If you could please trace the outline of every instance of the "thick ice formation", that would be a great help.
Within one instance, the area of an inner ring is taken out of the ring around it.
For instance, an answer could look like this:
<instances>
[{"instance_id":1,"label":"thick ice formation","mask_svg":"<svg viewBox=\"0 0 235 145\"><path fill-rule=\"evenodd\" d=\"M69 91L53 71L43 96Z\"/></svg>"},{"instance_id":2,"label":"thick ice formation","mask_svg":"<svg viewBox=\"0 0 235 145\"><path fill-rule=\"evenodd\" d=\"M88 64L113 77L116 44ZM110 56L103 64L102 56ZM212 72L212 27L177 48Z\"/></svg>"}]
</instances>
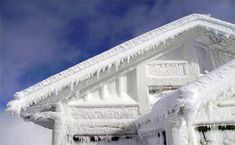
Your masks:
<instances>
[{"instance_id":1,"label":"thick ice formation","mask_svg":"<svg viewBox=\"0 0 235 145\"><path fill-rule=\"evenodd\" d=\"M195 111L198 111L200 107L205 105L222 97L227 93L235 94L235 59L225 65L194 81L188 84L187 84L175 91L162 97L153 107L151 111L142 117L137 120L137 126L144 124L147 120L151 119L155 120L156 119L166 118L169 114L169 112L179 112L180 108L184 107L185 113L184 111L184 116L185 120L189 123L194 119Z\"/></svg>"},{"instance_id":2,"label":"thick ice formation","mask_svg":"<svg viewBox=\"0 0 235 145\"><path fill-rule=\"evenodd\" d=\"M223 108L223 104L218 107L217 102L228 98L234 100L235 88L235 58L232 61L196 80L185 85L173 92L164 96L155 104L150 112L139 118L135 121L140 137L148 141L152 140L150 134L156 134L157 131L165 131L169 134L164 138L168 139L168 143L176 145L181 144L199 144L198 141L201 144L209 142L213 143L233 145L235 139L234 128L235 126L234 121L235 117L232 115L234 110L233 104L228 104L224 103L226 107L231 107L229 108Z\"/></svg>"},{"instance_id":3,"label":"thick ice formation","mask_svg":"<svg viewBox=\"0 0 235 145\"><path fill-rule=\"evenodd\" d=\"M163 145L167 144L176 145L182 144L207 143L208 139L212 141L219 137L221 142L233 142L233 137L228 130L235 127L230 123L235 121L235 117L233 114L235 87L235 56L234 52L235 32L235 25L212 18L206 15L193 14L146 33L66 70L20 92L16 93L15 100L8 103L8 111L19 115L26 120L32 121L42 126L53 130L53 145L104 144L116 145L121 144L137 145L138 144L148 145L157 144ZM137 120L137 117L153 106L152 110ZM211 72L210 71L222 65L223 66ZM227 131L221 133L224 129ZM222 64L231 61L224 65ZM158 100L156 104L153 103Z\"/></svg>"},{"instance_id":4,"label":"thick ice formation","mask_svg":"<svg viewBox=\"0 0 235 145\"><path fill-rule=\"evenodd\" d=\"M124 61L129 62L133 58L151 49L157 48L157 46L166 43L167 39L172 39L183 32L198 26L203 27L212 31L226 35L226 37L230 37L230 35L235 35L235 27L233 24L212 18L206 15L196 14L191 15L187 16L168 24L148 32L133 39L119 45L101 54L87 60L77 65L50 77L49 78L22 91L15 94L15 100L10 102L8 105L8 110L13 113L19 114L21 110L36 102L45 98L55 93L55 94L63 88L67 86L70 86L72 90L74 84L78 84L79 82L88 78L95 75L99 76L100 72L104 71L106 69L110 70L111 66L115 66L117 70L119 65Z\"/></svg>"}]
</instances>

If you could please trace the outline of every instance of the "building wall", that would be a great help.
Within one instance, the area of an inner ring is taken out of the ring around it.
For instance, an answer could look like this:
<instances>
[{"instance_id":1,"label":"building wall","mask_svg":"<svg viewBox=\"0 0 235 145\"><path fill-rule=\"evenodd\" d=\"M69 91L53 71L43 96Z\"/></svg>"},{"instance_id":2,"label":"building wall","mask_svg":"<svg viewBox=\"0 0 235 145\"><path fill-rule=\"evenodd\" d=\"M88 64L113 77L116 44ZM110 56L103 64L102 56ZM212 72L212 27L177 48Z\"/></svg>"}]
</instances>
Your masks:
<instances>
[{"instance_id":1,"label":"building wall","mask_svg":"<svg viewBox=\"0 0 235 145\"><path fill-rule=\"evenodd\" d=\"M64 114L66 119L56 122L54 129L54 145L64 145L81 144L80 140L82 139L90 141L92 137L96 138L103 136L105 131L111 141L113 136L123 141L130 140L124 137L134 136L137 135L136 129L132 129L128 131L124 131L123 136L120 137L114 136L120 133L120 129L127 127L140 115L150 110L153 104L164 94L170 93L186 83L196 79L217 67L215 56L209 47L198 45L191 37L192 30L188 33L180 36L167 45L161 45L156 49L150 50L137 57L132 58L130 62L123 60L119 65L113 65L109 68L105 68L99 73L94 74L89 78L70 88L71 93L65 95L61 101L65 110ZM147 134L141 142L145 145L152 145L155 141L158 144L169 144L176 145L185 141L184 137L188 139L191 137L187 134L180 136L186 132L192 132L193 128L188 128L183 124L173 124L169 118L164 118L161 121L157 119L154 125L153 123L148 127L151 131L152 126L156 127L157 123L161 128L156 129L154 133ZM125 109L131 106L133 110L126 110L135 115L129 118L132 115L125 114ZM74 135L77 135L79 141L74 141ZM103 140L97 144L104 144ZM63 133L58 133L61 128ZM118 121L124 121L118 125ZM88 134L93 131L95 134ZM111 144L114 142L110 142L106 144ZM95 117L100 116L100 118ZM184 125L180 127L179 125ZM104 140L109 140L105 138Z\"/></svg>"}]
</instances>

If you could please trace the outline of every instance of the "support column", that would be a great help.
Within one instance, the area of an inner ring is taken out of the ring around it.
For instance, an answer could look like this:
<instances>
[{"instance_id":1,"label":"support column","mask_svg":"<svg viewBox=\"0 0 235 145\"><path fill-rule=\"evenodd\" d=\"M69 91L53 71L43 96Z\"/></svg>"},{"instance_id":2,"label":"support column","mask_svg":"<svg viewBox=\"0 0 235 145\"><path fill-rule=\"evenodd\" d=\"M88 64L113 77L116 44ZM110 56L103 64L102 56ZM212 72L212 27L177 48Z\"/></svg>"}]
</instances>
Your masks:
<instances>
[{"instance_id":1,"label":"support column","mask_svg":"<svg viewBox=\"0 0 235 145\"><path fill-rule=\"evenodd\" d=\"M67 128L66 123L69 122L65 120L69 118L69 116L65 114L66 110L64 110L64 106L60 103L58 104L57 104L56 108L57 114L58 112L57 116L54 121L53 135L52 139L53 137L52 144L55 145L70 145L70 143L68 143L67 138L67 134L66 136L67 130Z\"/></svg>"},{"instance_id":2,"label":"support column","mask_svg":"<svg viewBox=\"0 0 235 145\"><path fill-rule=\"evenodd\" d=\"M123 87L124 83L123 85L123 79L121 75L118 79L118 94L121 99L123 96L123 91L124 93Z\"/></svg>"},{"instance_id":3,"label":"support column","mask_svg":"<svg viewBox=\"0 0 235 145\"><path fill-rule=\"evenodd\" d=\"M171 129L171 135L172 141L172 145L186 145L190 144L189 141L189 134L188 127L185 121L186 120L181 120L179 125L173 125L173 127Z\"/></svg>"},{"instance_id":4,"label":"support column","mask_svg":"<svg viewBox=\"0 0 235 145\"><path fill-rule=\"evenodd\" d=\"M108 95L107 88L107 84L103 84L101 88L102 88L101 91L101 99L104 100Z\"/></svg>"},{"instance_id":5,"label":"support column","mask_svg":"<svg viewBox=\"0 0 235 145\"><path fill-rule=\"evenodd\" d=\"M143 113L147 111L148 109L149 111L150 106L148 98L148 94L147 89L148 91L148 86L146 84L147 77L146 76L146 72L145 65L147 64L142 64L138 66L136 70L136 78L137 86L136 90L137 88L138 101L141 105L140 112Z\"/></svg>"},{"instance_id":6,"label":"support column","mask_svg":"<svg viewBox=\"0 0 235 145\"><path fill-rule=\"evenodd\" d=\"M53 145L70 145L67 141L66 131L66 127L64 123L64 121L60 120L56 120L54 124L53 133L53 142L52 140Z\"/></svg>"}]
</instances>

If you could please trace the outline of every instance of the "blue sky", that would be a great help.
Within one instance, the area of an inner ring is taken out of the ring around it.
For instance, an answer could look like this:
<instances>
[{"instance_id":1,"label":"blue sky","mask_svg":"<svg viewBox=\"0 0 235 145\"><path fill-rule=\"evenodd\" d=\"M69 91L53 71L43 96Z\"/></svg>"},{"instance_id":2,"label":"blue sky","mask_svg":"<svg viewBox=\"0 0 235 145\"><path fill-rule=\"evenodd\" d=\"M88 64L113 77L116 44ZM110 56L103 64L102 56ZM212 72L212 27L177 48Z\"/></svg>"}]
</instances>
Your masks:
<instances>
[{"instance_id":1,"label":"blue sky","mask_svg":"<svg viewBox=\"0 0 235 145\"><path fill-rule=\"evenodd\" d=\"M63 0L40 0L42 1L34 0L1 0L1 77L0 96L1 100L0 107L2 111L6 104L12 98L14 93L32 85L50 76L89 58L125 41L152 29L194 12L207 14L210 13L214 17L235 23L235 0L197 0L193 1L187 0L179 0L175 1L167 0L144 0L140 1L134 0L101 0L71 0L67 1Z\"/></svg>"},{"instance_id":2,"label":"blue sky","mask_svg":"<svg viewBox=\"0 0 235 145\"><path fill-rule=\"evenodd\" d=\"M89 58L125 41L136 36L184 16L194 13L199 13L210 14L216 18L235 23L235 0L154 0L128 0L49 0L0 0L1 31L0 32L0 112L4 110L6 103L13 98L14 93L32 85L50 76ZM48 131L43 131L29 125L25 125L19 120L8 116L4 113L0 113L0 120L6 126L13 126L10 131L8 127L1 130L8 133L1 134L1 144L16 145L9 140L9 135L13 136L15 130L24 130L24 133L15 135L15 139L18 141L18 145L35 144L34 140L31 142L27 140L28 136L40 134L48 135ZM47 136L43 138L41 144L47 144L51 138Z\"/></svg>"}]
</instances>

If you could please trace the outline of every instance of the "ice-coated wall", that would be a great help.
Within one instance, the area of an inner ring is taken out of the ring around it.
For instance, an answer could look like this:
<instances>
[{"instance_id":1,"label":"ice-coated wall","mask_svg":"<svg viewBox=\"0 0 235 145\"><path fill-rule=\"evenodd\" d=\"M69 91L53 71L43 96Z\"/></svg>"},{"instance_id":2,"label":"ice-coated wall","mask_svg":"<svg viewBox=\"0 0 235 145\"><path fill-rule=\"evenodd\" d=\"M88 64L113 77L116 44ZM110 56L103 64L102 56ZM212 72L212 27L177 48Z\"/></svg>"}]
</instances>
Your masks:
<instances>
[{"instance_id":1,"label":"ice-coated wall","mask_svg":"<svg viewBox=\"0 0 235 145\"><path fill-rule=\"evenodd\" d=\"M88 145L92 144L101 145L117 145L121 144L136 145L173 145L190 144L200 145L208 140L218 143L229 144L233 136L228 135L229 133L226 129L235 127L230 124L235 119L231 117L234 111L234 103L234 99L226 100L210 104L204 108L198 110L193 107L185 106L178 106L180 103L175 100L178 96L171 96L171 93L180 87L204 75L227 62L235 58L234 44L234 25L230 23L225 22L211 18L205 15L193 14L151 31L119 45L105 52L53 76L16 94L15 99L8 104L8 111L15 113L26 119L53 130L53 145L78 145L83 144ZM135 124L134 123L139 116L145 114L152 108L154 104L156 110L151 116L142 122ZM186 104L195 104L193 106L198 106L202 101L199 100L188 102L186 97ZM204 97L202 100L210 98L205 95L227 86L226 83L218 89L215 89L209 93L199 95ZM221 119L218 115L223 117L222 123L228 121L224 128L222 124L213 125ZM171 97L169 102L164 102L166 96ZM190 90L198 89L196 84L196 87L191 87ZM189 118L194 121L189 121L184 118ZM184 114L187 109L189 113ZM217 142L213 137L218 138ZM221 130L226 130L222 134ZM200 80L197 84L201 84Z\"/></svg>"},{"instance_id":2,"label":"ice-coated wall","mask_svg":"<svg viewBox=\"0 0 235 145\"><path fill-rule=\"evenodd\" d=\"M72 87L65 88L63 92L65 97L61 101L64 112L64 118L55 124L54 131L54 140L56 140L55 145L60 144L72 145L75 144L116 144L124 142L136 142L136 138L133 141L132 137L137 135L137 131L131 124L139 115L143 114L150 109L154 103L160 99L163 94L167 94L175 90L181 86L207 73L216 67L212 51L209 48L196 45L194 41L188 40L183 41L179 37L179 41L174 41L168 45L164 45L159 48L160 52L153 50L146 53L141 56L134 59L130 63L124 62L119 64L118 71L114 65L109 70L105 68L99 76L95 75L87 79ZM176 139L175 141L174 134L178 132L184 132L188 129L175 127L168 121L155 120L155 124L159 124L164 128L160 128L157 133L148 135L139 143L151 145L155 142L161 145L165 143L166 137L173 139L172 142L184 142ZM97 138L95 140L101 140L103 141L93 143L91 137ZM114 136L121 132L122 132L123 136ZM119 138L118 141L113 141L112 138ZM146 128L151 129L153 124ZM71 93L66 94L66 90ZM129 135L131 138L126 139ZM105 133L106 137L102 137ZM127 126L130 130L126 129Z\"/></svg>"},{"instance_id":3,"label":"ice-coated wall","mask_svg":"<svg viewBox=\"0 0 235 145\"><path fill-rule=\"evenodd\" d=\"M167 144L172 145L190 144L195 145L215 144L216 145L233 145L235 141L235 122L234 124L235 117L234 113L235 109L235 58L229 62L207 74L181 87L177 90L164 96L154 105L152 110L136 120L136 124L140 138L145 142L145 145L152 145L153 137L151 136L157 136L159 132L164 131L166 132L166 140Z\"/></svg>"}]
</instances>

